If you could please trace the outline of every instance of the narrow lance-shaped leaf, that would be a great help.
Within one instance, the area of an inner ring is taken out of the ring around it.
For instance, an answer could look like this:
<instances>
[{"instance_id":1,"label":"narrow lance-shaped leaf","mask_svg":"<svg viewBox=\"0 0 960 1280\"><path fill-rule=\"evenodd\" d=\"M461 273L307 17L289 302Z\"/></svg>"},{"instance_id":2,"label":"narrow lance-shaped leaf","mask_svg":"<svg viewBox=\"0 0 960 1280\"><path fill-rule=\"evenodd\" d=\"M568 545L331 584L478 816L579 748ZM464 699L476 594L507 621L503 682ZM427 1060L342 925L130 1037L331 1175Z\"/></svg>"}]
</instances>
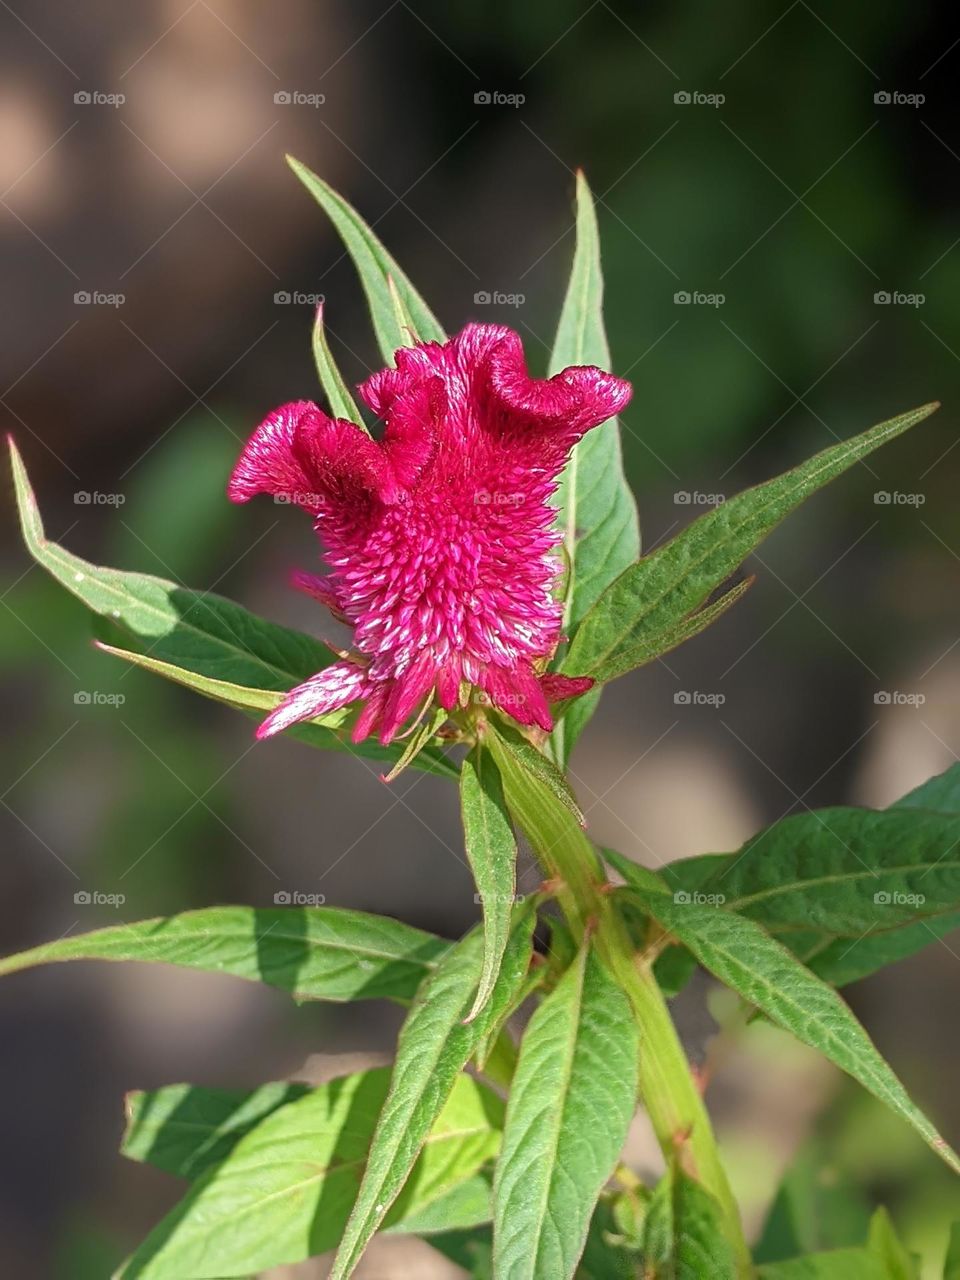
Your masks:
<instances>
[{"instance_id":1,"label":"narrow lance-shaped leaf","mask_svg":"<svg viewBox=\"0 0 960 1280\"><path fill-rule=\"evenodd\" d=\"M310 169L292 157L287 156L290 167L331 219L357 269L369 306L381 353L385 361L392 364L395 350L409 344L409 334L404 333L391 299L388 278L392 278L397 292L419 335L425 341L444 341L445 335L435 316L405 274L368 225L344 199Z\"/></svg>"},{"instance_id":2,"label":"narrow lance-shaped leaf","mask_svg":"<svg viewBox=\"0 0 960 1280\"><path fill-rule=\"evenodd\" d=\"M381 1223L404 1184L425 1139L454 1082L501 1011L524 980L532 953L533 911L519 909L493 994L481 1014L468 1024L465 1020L472 1006L482 964L483 936L475 929L449 952L419 992L400 1034L390 1087L370 1146L364 1177L337 1253L330 1280L344 1280L353 1273L368 1242Z\"/></svg>"},{"instance_id":3,"label":"narrow lance-shaped leaf","mask_svg":"<svg viewBox=\"0 0 960 1280\"><path fill-rule=\"evenodd\" d=\"M507 812L498 770L492 758L478 746L463 762L460 787L461 808L466 850L483 910L484 940L483 964L476 998L467 1019L472 1020L483 1009L493 990L507 943L516 888L516 841Z\"/></svg>"},{"instance_id":4,"label":"narrow lance-shaped leaf","mask_svg":"<svg viewBox=\"0 0 960 1280\"><path fill-rule=\"evenodd\" d=\"M635 1106L639 1044L638 1030L629 1001L586 942L550 994L540 1004L525 1031L509 1097L503 1142L494 1181L494 1272L499 1280L567 1280L575 1274L598 1195L617 1163Z\"/></svg>"},{"instance_id":5,"label":"narrow lance-shaped leaf","mask_svg":"<svg viewBox=\"0 0 960 1280\"><path fill-rule=\"evenodd\" d=\"M253 1271L300 1261L333 1247L342 1231L361 1178L370 1137L388 1087L389 1070L377 1069L329 1082L274 1111L238 1140L222 1161L210 1167L194 1181L184 1198L155 1229L120 1271L118 1280L176 1280L247 1276ZM399 1224L406 1214L422 1214L467 1180L494 1156L499 1145L503 1103L491 1090L466 1076L459 1076L452 1085L388 1221Z\"/></svg>"},{"instance_id":6,"label":"narrow lance-shaped leaf","mask_svg":"<svg viewBox=\"0 0 960 1280\"><path fill-rule=\"evenodd\" d=\"M960 1159L908 1096L904 1088L842 998L754 921L726 910L680 901L665 895L636 890L647 910L657 921L687 945L703 966L779 1025L843 1069L914 1128L929 1146L954 1170L960 1173Z\"/></svg>"},{"instance_id":7,"label":"narrow lance-shaped leaf","mask_svg":"<svg viewBox=\"0 0 960 1280\"><path fill-rule=\"evenodd\" d=\"M46 538L40 513L20 455L11 439L10 450L20 520L25 543L33 558L95 615L112 642L102 647L161 675L239 709L251 710L267 704L271 693L283 694L333 661L331 650L312 637L279 626L253 615L239 605L213 593L193 591L158 577L94 565ZM393 762L403 753L402 742L384 749L370 739L356 746L334 727L338 720L326 718L290 732L311 745ZM416 768L455 777L456 769L433 744L418 756Z\"/></svg>"},{"instance_id":8,"label":"narrow lance-shaped leaf","mask_svg":"<svg viewBox=\"0 0 960 1280\"><path fill-rule=\"evenodd\" d=\"M345 1001L384 998L408 1001L449 950L451 943L392 919L349 910L324 907L284 907L261 909L236 906L208 908L168 917L114 926L58 941L0 959L0 976L43 964L77 960L136 961L167 964L225 974L278 987L299 1000Z\"/></svg>"},{"instance_id":9,"label":"narrow lance-shaped leaf","mask_svg":"<svg viewBox=\"0 0 960 1280\"><path fill-rule=\"evenodd\" d=\"M671 1280L696 1280L709 1276L711 1280L735 1280L737 1273L734 1257L724 1235L722 1215L719 1204L702 1186L672 1162L651 1196L644 1224L643 1245L643 1261L648 1274Z\"/></svg>"},{"instance_id":10,"label":"narrow lance-shaped leaf","mask_svg":"<svg viewBox=\"0 0 960 1280\"><path fill-rule=\"evenodd\" d=\"M358 407L338 368L328 345L324 324L323 307L322 303L317 307L312 337L313 354L319 378L325 393L330 414L334 417L351 421L366 431L367 429Z\"/></svg>"},{"instance_id":11,"label":"narrow lance-shaped leaf","mask_svg":"<svg viewBox=\"0 0 960 1280\"><path fill-rule=\"evenodd\" d=\"M640 536L635 500L624 475L618 421L614 419L591 431L578 443L561 477L557 500L568 568L564 608L564 632L571 639L580 622L602 591L640 555ZM602 313L603 284L596 215L593 200L583 172L577 174L576 246L567 291L550 360L550 375L572 365L594 365L608 371L611 361ZM594 691L573 703L557 725L552 739L558 760L563 764L580 732L594 711L599 694Z\"/></svg>"},{"instance_id":12,"label":"narrow lance-shaped leaf","mask_svg":"<svg viewBox=\"0 0 960 1280\"><path fill-rule=\"evenodd\" d=\"M776 478L740 494L697 519L681 533L630 568L608 587L581 624L563 667L568 671L607 682L633 668L659 637L670 636L682 621L698 610L781 520L821 487L880 446L929 416L939 406L935 403L907 412L827 449L806 462Z\"/></svg>"}]
</instances>

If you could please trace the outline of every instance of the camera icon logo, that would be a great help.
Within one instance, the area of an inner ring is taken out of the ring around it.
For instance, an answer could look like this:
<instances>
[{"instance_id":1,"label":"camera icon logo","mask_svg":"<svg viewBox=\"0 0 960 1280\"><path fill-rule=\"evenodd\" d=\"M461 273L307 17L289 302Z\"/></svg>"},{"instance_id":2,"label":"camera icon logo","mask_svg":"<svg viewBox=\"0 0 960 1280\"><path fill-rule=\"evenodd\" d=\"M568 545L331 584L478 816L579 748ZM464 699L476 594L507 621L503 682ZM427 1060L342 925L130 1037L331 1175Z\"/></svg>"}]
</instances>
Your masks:
<instances>
[{"instance_id":1,"label":"camera icon logo","mask_svg":"<svg viewBox=\"0 0 960 1280\"><path fill-rule=\"evenodd\" d=\"M874 503L877 505L890 505L893 497L889 491L877 491L874 495Z\"/></svg>"},{"instance_id":2,"label":"camera icon logo","mask_svg":"<svg viewBox=\"0 0 960 1280\"><path fill-rule=\"evenodd\" d=\"M273 96L274 103L278 105L289 105L292 101L292 94L288 91L276 91Z\"/></svg>"},{"instance_id":3,"label":"camera icon logo","mask_svg":"<svg viewBox=\"0 0 960 1280\"><path fill-rule=\"evenodd\" d=\"M891 893L884 891L879 891L873 895L873 900L876 905L889 905L891 902Z\"/></svg>"},{"instance_id":4,"label":"camera icon logo","mask_svg":"<svg viewBox=\"0 0 960 1280\"><path fill-rule=\"evenodd\" d=\"M492 100L491 93L488 91L476 91L473 100L476 105L489 105Z\"/></svg>"},{"instance_id":5,"label":"camera icon logo","mask_svg":"<svg viewBox=\"0 0 960 1280\"><path fill-rule=\"evenodd\" d=\"M291 901L291 895L289 891L281 890L274 893L273 900L275 905L289 905Z\"/></svg>"},{"instance_id":6,"label":"camera icon logo","mask_svg":"<svg viewBox=\"0 0 960 1280\"><path fill-rule=\"evenodd\" d=\"M681 90L674 93L673 98L674 103L678 105L689 105L691 102L691 96L690 92Z\"/></svg>"},{"instance_id":7,"label":"camera icon logo","mask_svg":"<svg viewBox=\"0 0 960 1280\"><path fill-rule=\"evenodd\" d=\"M886 291L875 291L873 299L875 305L890 305L892 302L892 296L890 292Z\"/></svg>"},{"instance_id":8,"label":"camera icon logo","mask_svg":"<svg viewBox=\"0 0 960 1280\"><path fill-rule=\"evenodd\" d=\"M673 496L674 505L689 505L691 502L691 493L687 491L676 491Z\"/></svg>"},{"instance_id":9,"label":"camera icon logo","mask_svg":"<svg viewBox=\"0 0 960 1280\"><path fill-rule=\"evenodd\" d=\"M888 691L879 691L874 694L874 705L892 705L892 694Z\"/></svg>"},{"instance_id":10,"label":"camera icon logo","mask_svg":"<svg viewBox=\"0 0 960 1280\"><path fill-rule=\"evenodd\" d=\"M92 900L91 893L88 891L81 890L74 893L73 900L76 905L90 905Z\"/></svg>"},{"instance_id":11,"label":"camera icon logo","mask_svg":"<svg viewBox=\"0 0 960 1280\"><path fill-rule=\"evenodd\" d=\"M88 291L79 291L74 294L73 299L75 305L90 305L92 301L92 294Z\"/></svg>"},{"instance_id":12,"label":"camera icon logo","mask_svg":"<svg viewBox=\"0 0 960 1280\"><path fill-rule=\"evenodd\" d=\"M690 692L681 690L674 693L673 700L675 705L690 705L692 700Z\"/></svg>"},{"instance_id":13,"label":"camera icon logo","mask_svg":"<svg viewBox=\"0 0 960 1280\"><path fill-rule=\"evenodd\" d=\"M277 291L274 295L274 303L280 305L288 305L292 302L291 294L287 291Z\"/></svg>"},{"instance_id":14,"label":"camera icon logo","mask_svg":"<svg viewBox=\"0 0 960 1280\"><path fill-rule=\"evenodd\" d=\"M888 91L878 91L874 93L873 98L874 103L878 105L889 105L892 100L891 93Z\"/></svg>"},{"instance_id":15,"label":"camera icon logo","mask_svg":"<svg viewBox=\"0 0 960 1280\"><path fill-rule=\"evenodd\" d=\"M78 105L89 105L92 100L92 94L88 91L76 91L73 96L74 103Z\"/></svg>"},{"instance_id":16,"label":"camera icon logo","mask_svg":"<svg viewBox=\"0 0 960 1280\"><path fill-rule=\"evenodd\" d=\"M80 691L75 692L73 699L75 705L90 705L92 701L91 692L80 690Z\"/></svg>"},{"instance_id":17,"label":"camera icon logo","mask_svg":"<svg viewBox=\"0 0 960 1280\"><path fill-rule=\"evenodd\" d=\"M690 305L692 300L691 295L688 291L678 291L674 293L673 298L674 304L679 305Z\"/></svg>"},{"instance_id":18,"label":"camera icon logo","mask_svg":"<svg viewBox=\"0 0 960 1280\"><path fill-rule=\"evenodd\" d=\"M88 491L77 491L74 495L74 503L78 505L89 505L92 501L92 494Z\"/></svg>"},{"instance_id":19,"label":"camera icon logo","mask_svg":"<svg viewBox=\"0 0 960 1280\"><path fill-rule=\"evenodd\" d=\"M491 295L488 291L482 290L475 292L473 300L475 305L489 305L491 302Z\"/></svg>"},{"instance_id":20,"label":"camera icon logo","mask_svg":"<svg viewBox=\"0 0 960 1280\"><path fill-rule=\"evenodd\" d=\"M679 890L673 894L673 900L676 905L689 905L691 901L691 897L690 892Z\"/></svg>"}]
</instances>

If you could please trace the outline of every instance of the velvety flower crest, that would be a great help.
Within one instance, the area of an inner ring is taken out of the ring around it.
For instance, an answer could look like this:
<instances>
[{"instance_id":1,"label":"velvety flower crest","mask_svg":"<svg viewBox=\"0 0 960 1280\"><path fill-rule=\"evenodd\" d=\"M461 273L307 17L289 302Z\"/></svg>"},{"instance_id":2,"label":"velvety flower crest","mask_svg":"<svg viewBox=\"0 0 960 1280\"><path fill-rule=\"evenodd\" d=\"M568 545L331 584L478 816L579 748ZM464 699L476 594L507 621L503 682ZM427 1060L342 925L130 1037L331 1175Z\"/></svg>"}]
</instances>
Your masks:
<instances>
[{"instance_id":1,"label":"velvety flower crest","mask_svg":"<svg viewBox=\"0 0 960 1280\"><path fill-rule=\"evenodd\" d=\"M374 374L358 390L385 427L379 441L350 421L330 418L312 402L296 401L276 410L252 433L227 487L231 500L241 503L264 492L307 509L325 548L328 575L295 574L294 582L354 628L351 652L292 690L257 730L261 738L355 702L363 704L351 733L356 742L375 732L387 744L431 702L450 712L479 688L494 706L523 725L552 729L551 703L586 691L593 681L542 673L560 638L562 608L555 594L561 566L551 498L571 449L585 433L621 410L631 397L629 384L595 367L572 367L544 381L527 374L519 336L505 326L470 325L445 343L422 344L396 352L396 366Z\"/></svg>"}]
</instances>

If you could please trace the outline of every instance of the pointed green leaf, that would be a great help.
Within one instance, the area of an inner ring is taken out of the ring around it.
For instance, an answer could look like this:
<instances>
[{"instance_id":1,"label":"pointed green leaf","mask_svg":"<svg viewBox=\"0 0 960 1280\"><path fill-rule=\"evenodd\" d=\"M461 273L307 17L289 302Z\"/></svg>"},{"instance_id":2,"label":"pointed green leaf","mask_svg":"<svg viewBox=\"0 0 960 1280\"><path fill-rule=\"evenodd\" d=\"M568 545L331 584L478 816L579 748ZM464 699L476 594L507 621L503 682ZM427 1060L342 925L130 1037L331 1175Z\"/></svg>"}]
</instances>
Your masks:
<instances>
[{"instance_id":1,"label":"pointed green leaf","mask_svg":"<svg viewBox=\"0 0 960 1280\"><path fill-rule=\"evenodd\" d=\"M405 1211L402 1220L392 1223L386 1230L393 1234L410 1234L428 1237L456 1230L463 1231L489 1223L492 1218L492 1177L489 1171L481 1171L422 1208Z\"/></svg>"},{"instance_id":2,"label":"pointed green leaf","mask_svg":"<svg viewBox=\"0 0 960 1280\"><path fill-rule=\"evenodd\" d=\"M206 1169L169 1216L160 1223L118 1274L122 1280L176 1280L247 1276L254 1270L298 1262L336 1245L360 1182L371 1136L389 1084L389 1069L376 1069L332 1081L279 1108L238 1139L223 1161ZM391 1221L400 1222L406 1214L424 1213L493 1157L499 1145L503 1104L491 1090L466 1076L459 1076L451 1085L402 1194L393 1207Z\"/></svg>"},{"instance_id":3,"label":"pointed green leaf","mask_svg":"<svg viewBox=\"0 0 960 1280\"><path fill-rule=\"evenodd\" d=\"M664 1280L696 1280L709 1276L711 1280L736 1280L737 1270L731 1249L726 1240L721 1209L717 1201L697 1182L672 1164L654 1190L649 1203L644 1225L643 1260L649 1274Z\"/></svg>"},{"instance_id":4,"label":"pointed green leaf","mask_svg":"<svg viewBox=\"0 0 960 1280\"><path fill-rule=\"evenodd\" d=\"M328 665L335 657L327 647L311 637L267 622L221 596L186 589L159 577L96 566L46 539L40 513L19 453L11 439L10 450L20 520L25 544L35 560L109 627L111 637L122 636L124 644L105 645L108 650L211 697L242 709L262 709L273 692L282 694ZM336 730L337 717L293 729L290 734L312 745L393 762L402 754L402 742L385 749L371 739L356 746ZM456 768L432 745L418 757L417 768L456 777ZM237 690L252 690L248 698Z\"/></svg>"},{"instance_id":5,"label":"pointed green leaf","mask_svg":"<svg viewBox=\"0 0 960 1280\"><path fill-rule=\"evenodd\" d=\"M407 1001L414 997L422 981L435 969L452 944L392 919L349 910L324 907L284 907L261 909L236 906L208 908L164 918L114 926L47 944L0 959L0 976L47 963L75 960L143 961L223 973L280 988L299 1000L345 1001L384 998Z\"/></svg>"},{"instance_id":6,"label":"pointed green leaf","mask_svg":"<svg viewBox=\"0 0 960 1280\"><path fill-rule=\"evenodd\" d=\"M323 304L317 307L312 337L313 354L319 378L325 393L330 413L334 417L351 421L366 431L367 429L359 409L336 364L327 342L323 317Z\"/></svg>"},{"instance_id":7,"label":"pointed green leaf","mask_svg":"<svg viewBox=\"0 0 960 1280\"><path fill-rule=\"evenodd\" d=\"M571 639L585 614L608 585L641 554L636 505L623 471L618 421L613 419L589 432L577 445L561 477L558 499L560 525L569 568L564 603L564 632ZM588 184L582 172L577 175L576 245L569 283L550 360L549 373L554 374L572 365L593 365L608 371L611 361L602 315L603 284L596 214ZM554 749L561 764L565 762L576 739L595 708L598 695L592 692L573 703L553 733Z\"/></svg>"},{"instance_id":8,"label":"pointed green leaf","mask_svg":"<svg viewBox=\"0 0 960 1280\"><path fill-rule=\"evenodd\" d=\"M403 1186L426 1137L457 1078L493 1022L524 980L532 953L533 911L519 910L493 993L481 1014L468 1024L465 1020L473 1004L482 965L483 938L479 929L471 932L445 956L421 988L400 1033L390 1087L371 1144L364 1177L337 1253L330 1280L344 1280L353 1273L369 1240L382 1223L390 1207Z\"/></svg>"},{"instance_id":9,"label":"pointed green leaf","mask_svg":"<svg viewBox=\"0 0 960 1280\"><path fill-rule=\"evenodd\" d=\"M681 533L630 568L608 587L582 622L564 664L565 671L606 681L628 672L635 650L656 644L656 638L673 633L680 624L703 605L776 525L813 493L874 450L930 415L939 405L930 404L898 416L855 437L828 448L806 462L772 480L747 490L698 518Z\"/></svg>"},{"instance_id":10,"label":"pointed green leaf","mask_svg":"<svg viewBox=\"0 0 960 1280\"><path fill-rule=\"evenodd\" d=\"M842 998L753 921L729 911L665 895L636 890L650 914L693 952L701 964L774 1022L828 1058L904 1119L951 1168L960 1173L960 1159L916 1106Z\"/></svg>"},{"instance_id":11,"label":"pointed green leaf","mask_svg":"<svg viewBox=\"0 0 960 1280\"><path fill-rule=\"evenodd\" d=\"M460 787L461 808L466 850L482 906L484 935L483 964L477 993L468 1020L472 1020L484 1007L495 985L509 935L511 918L516 892L516 841L506 808L499 772L491 756L479 747L471 752L463 762Z\"/></svg>"},{"instance_id":12,"label":"pointed green leaf","mask_svg":"<svg viewBox=\"0 0 960 1280\"><path fill-rule=\"evenodd\" d=\"M409 336L398 321L390 293L388 278L392 278L405 308L422 340L444 342L445 335L435 316L396 262L356 211L323 180L292 156L286 158L293 171L331 219L357 269L369 306L375 331L383 358L392 365L395 350L409 344Z\"/></svg>"},{"instance_id":13,"label":"pointed green leaf","mask_svg":"<svg viewBox=\"0 0 960 1280\"><path fill-rule=\"evenodd\" d=\"M868 1249L884 1267L888 1280L920 1280L919 1269L897 1236L885 1207L880 1207L875 1212L871 1220L868 1239Z\"/></svg>"},{"instance_id":14,"label":"pointed green leaf","mask_svg":"<svg viewBox=\"0 0 960 1280\"><path fill-rule=\"evenodd\" d=\"M933 810L943 813L960 814L960 763L956 763L941 774L930 778L889 806L894 809L920 809Z\"/></svg>"},{"instance_id":15,"label":"pointed green leaf","mask_svg":"<svg viewBox=\"0 0 960 1280\"><path fill-rule=\"evenodd\" d=\"M568 780L556 765L511 726L501 720L490 735L489 748L497 761L500 772L515 775L524 774L534 779L572 814L581 828L585 825L584 816Z\"/></svg>"},{"instance_id":16,"label":"pointed green leaf","mask_svg":"<svg viewBox=\"0 0 960 1280\"><path fill-rule=\"evenodd\" d=\"M635 1108L639 1038L630 1002L586 944L553 990L538 1007L525 1032L509 1098L502 1148L494 1181L494 1267L498 1280L569 1280L575 1273L598 1196L616 1164Z\"/></svg>"},{"instance_id":17,"label":"pointed green leaf","mask_svg":"<svg viewBox=\"0 0 960 1280\"><path fill-rule=\"evenodd\" d=\"M388 291L394 314L395 321L404 341L402 345L410 347L422 341L409 310L400 292L392 275L387 275L387 282Z\"/></svg>"}]
</instances>

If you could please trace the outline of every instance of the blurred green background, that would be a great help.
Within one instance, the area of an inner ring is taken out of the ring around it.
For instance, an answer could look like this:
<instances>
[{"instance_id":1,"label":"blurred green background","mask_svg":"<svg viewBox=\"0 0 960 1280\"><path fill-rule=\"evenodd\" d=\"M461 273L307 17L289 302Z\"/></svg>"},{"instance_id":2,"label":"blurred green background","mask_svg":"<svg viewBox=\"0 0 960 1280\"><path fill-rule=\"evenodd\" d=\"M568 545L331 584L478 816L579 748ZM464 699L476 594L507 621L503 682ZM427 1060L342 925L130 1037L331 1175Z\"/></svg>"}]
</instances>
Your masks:
<instances>
[{"instance_id":1,"label":"blurred green background","mask_svg":"<svg viewBox=\"0 0 960 1280\"><path fill-rule=\"evenodd\" d=\"M452 331L470 318L514 324L536 370L545 363L572 253L573 170L583 165L598 199L614 369L635 383L623 441L649 547L688 521L711 495L729 495L880 419L938 397L939 415L858 468L778 531L757 557L758 586L717 629L609 694L573 764L595 836L650 864L735 845L762 825L810 804L884 803L955 760L960 746L956 393L960 344L960 141L953 111L960 46L954 13L928 4L647 4L529 0L525 5L284 0L270 7L206 0L75 8L54 0L33 14L17 3L0 9L0 252L8 301L0 318L0 404L30 468L50 534L86 556L235 596L256 611L311 631L324 626L316 606L286 590L287 569L314 565L317 547L299 512L266 504L230 509L223 484L244 437L276 402L317 394L309 347L312 295L323 294L333 345L352 382L378 363L357 283L331 230L282 162L289 150L330 180L371 220ZM372 769L284 742L255 747L246 721L94 653L84 610L27 562L7 503L0 641L10 731L3 740L0 944L5 952L99 924L223 901L269 904L278 890L312 892L454 935L476 918L450 787L414 774L385 789ZM290 1008L278 995L199 975L87 966L21 974L0 984L4 1169L0 1179L0 1270L15 1276L102 1277L177 1193L169 1180L117 1160L121 1091L181 1079L241 1085L299 1070L306 1055L389 1050L396 1013ZM760 1045L752 1032L718 1065L711 1094L754 1230L793 1152L816 1140L820 1170L840 1161L866 1204L885 1201L934 1276L956 1190L914 1138L774 1034ZM854 1005L915 1096L959 1142L956 938L850 990ZM678 1008L697 1056L709 1032L701 983ZM74 902L87 891L125 895L115 910ZM722 694L720 706L678 705L683 690ZM123 695L120 706L77 702L78 693Z\"/></svg>"}]
</instances>

